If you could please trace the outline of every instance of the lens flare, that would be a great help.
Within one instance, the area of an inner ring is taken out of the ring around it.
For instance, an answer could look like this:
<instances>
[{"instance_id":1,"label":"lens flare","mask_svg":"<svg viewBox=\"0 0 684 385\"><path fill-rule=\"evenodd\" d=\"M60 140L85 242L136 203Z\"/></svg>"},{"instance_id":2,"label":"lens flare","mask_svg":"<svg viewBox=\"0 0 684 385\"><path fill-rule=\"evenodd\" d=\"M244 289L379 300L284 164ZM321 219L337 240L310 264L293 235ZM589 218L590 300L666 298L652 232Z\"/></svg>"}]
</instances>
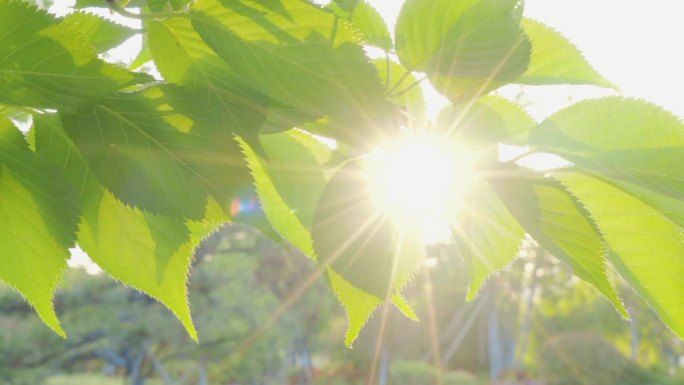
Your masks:
<instances>
[{"instance_id":1,"label":"lens flare","mask_svg":"<svg viewBox=\"0 0 684 385\"><path fill-rule=\"evenodd\" d=\"M425 230L438 227L437 223L445 220L447 214L462 205L465 195L477 178L474 166L476 160L473 154L455 144L453 140L434 134L419 132L404 135L383 144L371 154L369 161L369 178L377 204L386 215L405 222L421 223Z\"/></svg>"}]
</instances>

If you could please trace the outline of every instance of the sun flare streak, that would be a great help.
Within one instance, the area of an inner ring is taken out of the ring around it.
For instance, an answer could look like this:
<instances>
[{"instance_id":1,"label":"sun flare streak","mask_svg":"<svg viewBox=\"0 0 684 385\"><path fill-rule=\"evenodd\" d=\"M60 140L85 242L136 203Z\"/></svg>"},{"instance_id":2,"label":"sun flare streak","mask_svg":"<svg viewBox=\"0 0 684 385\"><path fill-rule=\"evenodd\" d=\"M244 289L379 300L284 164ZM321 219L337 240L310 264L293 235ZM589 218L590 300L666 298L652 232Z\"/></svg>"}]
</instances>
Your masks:
<instances>
[{"instance_id":1,"label":"sun flare streak","mask_svg":"<svg viewBox=\"0 0 684 385\"><path fill-rule=\"evenodd\" d=\"M465 197L478 177L475 169L476 157L464 147L460 146L451 138L424 132L415 132L387 141L376 149L371 155L369 163L369 179L376 204L383 213L399 224L411 224L420 223L427 238L432 238L445 221L448 215L461 208Z\"/></svg>"}]
</instances>

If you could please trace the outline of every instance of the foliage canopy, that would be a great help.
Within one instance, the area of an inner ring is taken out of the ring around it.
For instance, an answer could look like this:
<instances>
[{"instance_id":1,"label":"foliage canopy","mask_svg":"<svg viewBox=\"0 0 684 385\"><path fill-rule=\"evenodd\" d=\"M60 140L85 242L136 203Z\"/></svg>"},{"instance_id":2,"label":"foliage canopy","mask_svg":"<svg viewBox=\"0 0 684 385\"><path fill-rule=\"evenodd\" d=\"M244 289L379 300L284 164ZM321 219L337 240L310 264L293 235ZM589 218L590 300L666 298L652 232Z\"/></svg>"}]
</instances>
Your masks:
<instances>
[{"instance_id":1,"label":"foliage canopy","mask_svg":"<svg viewBox=\"0 0 684 385\"><path fill-rule=\"evenodd\" d=\"M197 338L184 288L193 251L204 238L229 221L251 224L280 242L287 242L318 263L348 315L347 344L351 346L370 314L387 301L412 318L416 316L401 295L424 255L419 225L393 220L402 213L383 213L375 203L364 173L374 148L384 141L427 127L454 148L479 154L475 168L480 178L462 202L450 202L469 210L448 210L449 224L470 272L469 298L474 298L487 278L513 261L526 234L573 269L576 276L596 287L627 318L627 313L614 288L611 265L677 335L684 338L684 183L684 125L679 118L647 102L617 96L581 102L560 111L541 122L534 122L519 104L489 93L510 83L537 85L580 84L616 88L588 64L577 48L552 28L524 17L522 0L406 0L392 35L375 9L363 0L336 0L324 7L305 0L151 0L134 2L142 11L143 30L134 30L82 11L60 18L19 0L0 0L0 213L0 279L21 293L51 329L64 335L51 301L73 246L80 245L109 275L158 299L176 315L193 339ZM541 173L497 158L496 145L502 143L528 147L529 151L557 154L572 165ZM130 68L103 60L101 54L137 33L144 36L143 52ZM424 100L415 78L425 79L452 101L433 125L426 120ZM364 47L384 49L387 58L372 61ZM13 122L29 116L31 131L24 135ZM159 71L156 78L139 69L148 60ZM115 3L109 6L128 17L137 16ZM78 5L107 7L106 1Z\"/></svg>"}]
</instances>

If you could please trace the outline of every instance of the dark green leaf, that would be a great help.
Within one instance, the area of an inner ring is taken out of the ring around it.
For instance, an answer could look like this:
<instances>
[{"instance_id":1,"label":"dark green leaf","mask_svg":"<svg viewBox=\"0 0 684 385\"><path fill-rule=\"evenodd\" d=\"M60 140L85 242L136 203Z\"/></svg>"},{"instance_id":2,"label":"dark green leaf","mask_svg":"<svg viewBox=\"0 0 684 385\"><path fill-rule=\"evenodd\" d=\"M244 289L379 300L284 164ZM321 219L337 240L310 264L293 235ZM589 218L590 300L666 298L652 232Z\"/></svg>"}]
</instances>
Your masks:
<instances>
[{"instance_id":1,"label":"dark green leaf","mask_svg":"<svg viewBox=\"0 0 684 385\"><path fill-rule=\"evenodd\" d=\"M78 114L62 114L63 126L88 163L94 175L123 202L152 212L174 216L179 215L200 219L204 216L208 196L213 198L227 208L237 192L250 183L249 173L230 126L225 126L224 115L208 109L181 89L169 86L156 86L138 91L120 94L89 110ZM239 116L241 127L258 126L260 119L234 105L233 112Z\"/></svg>"},{"instance_id":2,"label":"dark green leaf","mask_svg":"<svg viewBox=\"0 0 684 385\"><path fill-rule=\"evenodd\" d=\"M193 25L205 42L242 77L257 89L275 100L314 116L329 115L333 124L335 138L365 147L371 146L386 133L395 128L387 122L392 112L384 97L384 90L376 71L366 57L361 47L354 43L355 38L349 29L334 16L303 0L290 0L266 4L254 1L236 1L220 3L216 0L203 0L195 4L191 17Z\"/></svg>"},{"instance_id":3,"label":"dark green leaf","mask_svg":"<svg viewBox=\"0 0 684 385\"><path fill-rule=\"evenodd\" d=\"M137 80L136 75L98 59L93 48L88 46L88 39L74 26L68 23L60 24L57 19L22 2L9 0L0 0L0 30L5 31L0 37L0 50L3 54L0 64L0 102L10 104L43 108L66 109L76 109L94 102Z\"/></svg>"}]
</instances>

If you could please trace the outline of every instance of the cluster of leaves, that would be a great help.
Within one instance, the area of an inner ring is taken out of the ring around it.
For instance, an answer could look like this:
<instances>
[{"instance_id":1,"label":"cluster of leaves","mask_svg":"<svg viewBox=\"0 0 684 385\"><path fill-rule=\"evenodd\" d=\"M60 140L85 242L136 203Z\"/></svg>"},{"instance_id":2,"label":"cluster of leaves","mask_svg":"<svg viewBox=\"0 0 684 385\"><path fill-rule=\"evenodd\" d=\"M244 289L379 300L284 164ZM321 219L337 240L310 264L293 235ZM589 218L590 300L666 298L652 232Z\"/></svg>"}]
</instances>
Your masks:
<instances>
[{"instance_id":1,"label":"cluster of leaves","mask_svg":"<svg viewBox=\"0 0 684 385\"><path fill-rule=\"evenodd\" d=\"M129 29L81 11L59 18L17 0L0 0L0 107L0 257L0 279L22 293L49 327L64 335L51 301L72 247L77 244L111 276L154 297L169 308L196 340L185 288L191 255L203 238L228 221L246 222L279 240L285 240L317 262L347 312L350 324L345 343L351 344L372 312L387 300L411 317L416 317L400 295L424 253L418 231L398 228L375 208L366 179L360 177L364 157L376 144L424 121L425 109L414 75L421 74L454 103L441 113L435 128L449 140L485 153L478 166L483 178L464 204L469 210L451 215L450 223L471 275L469 298L473 298L488 276L506 266L516 255L525 233L572 268L576 275L599 289L626 318L625 310L607 274L607 260L675 333L684 337L684 265L682 155L684 124L671 114L642 101L614 97L578 103L537 124L519 105L488 93L505 84L588 84L612 88L567 40L551 28L524 17L521 0L406 0L392 35L376 11L364 0L337 0L324 7L302 0L150 0L133 4L143 11L143 31ZM556 153L574 166L542 174L497 159L495 150L498 143L529 146L530 151ZM138 61L129 68L103 61L101 53L140 32L144 42ZM31 131L25 136L9 118L31 115ZM371 61L364 49L367 45L386 50L386 60ZM135 68L150 60L161 75L157 79ZM319 136L336 140L335 150L320 141ZM129 16L136 16L113 2L112 9ZM255 190L261 209L250 204ZM107 6L96 2L83 1L82 6Z\"/></svg>"}]
</instances>

